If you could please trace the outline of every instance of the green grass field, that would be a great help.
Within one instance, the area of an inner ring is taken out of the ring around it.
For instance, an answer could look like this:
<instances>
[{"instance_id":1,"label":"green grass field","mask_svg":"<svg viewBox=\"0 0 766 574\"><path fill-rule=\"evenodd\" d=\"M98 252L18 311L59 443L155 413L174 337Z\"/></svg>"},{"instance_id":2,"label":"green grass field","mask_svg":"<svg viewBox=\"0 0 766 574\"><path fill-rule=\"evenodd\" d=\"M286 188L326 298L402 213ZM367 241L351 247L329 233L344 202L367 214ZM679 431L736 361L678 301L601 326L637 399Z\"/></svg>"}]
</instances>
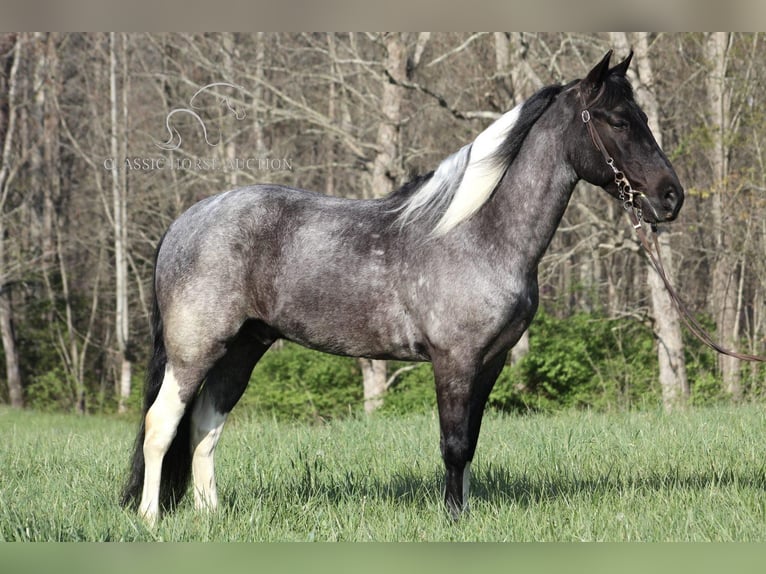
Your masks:
<instances>
[{"instance_id":1,"label":"green grass field","mask_svg":"<svg viewBox=\"0 0 766 574\"><path fill-rule=\"evenodd\" d=\"M487 413L474 465L470 514L455 524L447 518L441 503L442 475L436 414L349 420L318 426L290 425L234 413L216 453L221 509L214 514L197 514L188 496L174 514L165 515L154 532L146 529L134 513L122 510L117 504L136 424L108 418L53 415L0 409L0 541L371 541L766 541L766 422L762 405L747 406L698 410L672 416L655 413L596 414L581 412L508 417Z\"/></svg>"}]
</instances>

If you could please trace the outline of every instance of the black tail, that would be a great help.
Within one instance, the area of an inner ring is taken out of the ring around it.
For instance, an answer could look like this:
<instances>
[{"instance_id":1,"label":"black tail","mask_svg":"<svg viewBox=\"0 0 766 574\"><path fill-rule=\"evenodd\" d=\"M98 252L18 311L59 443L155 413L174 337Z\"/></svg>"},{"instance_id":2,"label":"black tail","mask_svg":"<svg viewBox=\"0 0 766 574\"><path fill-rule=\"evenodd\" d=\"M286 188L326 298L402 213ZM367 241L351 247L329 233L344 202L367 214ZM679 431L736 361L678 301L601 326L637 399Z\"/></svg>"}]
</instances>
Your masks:
<instances>
[{"instance_id":1,"label":"black tail","mask_svg":"<svg viewBox=\"0 0 766 574\"><path fill-rule=\"evenodd\" d=\"M152 328L153 334L153 353L147 368L143 409L140 426L135 442L129 478L123 490L121 501L122 507L138 508L143 488L145 464L143 450L145 434L145 416L156 399L163 381L167 359L163 333L163 325L155 292L153 298ZM188 487L191 471L190 432L191 404L189 404L183 417L178 426L176 435L163 460L160 494L160 505L167 509L171 508L182 498Z\"/></svg>"}]
</instances>

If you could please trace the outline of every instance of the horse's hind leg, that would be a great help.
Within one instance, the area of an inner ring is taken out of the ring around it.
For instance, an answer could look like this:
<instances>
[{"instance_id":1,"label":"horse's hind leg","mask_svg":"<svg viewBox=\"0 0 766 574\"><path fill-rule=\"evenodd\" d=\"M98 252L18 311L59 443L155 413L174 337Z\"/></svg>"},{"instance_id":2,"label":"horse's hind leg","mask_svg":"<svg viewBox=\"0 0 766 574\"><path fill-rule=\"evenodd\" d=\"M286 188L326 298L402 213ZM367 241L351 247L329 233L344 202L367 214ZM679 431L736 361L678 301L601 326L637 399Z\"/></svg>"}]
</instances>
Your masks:
<instances>
[{"instance_id":1,"label":"horse's hind leg","mask_svg":"<svg viewBox=\"0 0 766 574\"><path fill-rule=\"evenodd\" d=\"M246 328L229 345L226 353L209 372L202 390L192 411L191 430L192 470L195 505L198 509L214 510L218 503L217 492L214 471L214 452L221 435L228 414L240 398L247 386L252 370L269 345L253 337Z\"/></svg>"},{"instance_id":2,"label":"horse's hind leg","mask_svg":"<svg viewBox=\"0 0 766 574\"><path fill-rule=\"evenodd\" d=\"M178 429L187 407L199 386L203 373L197 369L174 368L169 362L165 368L165 372L158 395L147 412L145 419L145 434L143 444L143 452L145 465L143 486L139 512L151 526L155 523L158 515L163 477L163 461L177 435ZM171 488L183 485L170 485ZM173 494L180 496L181 492Z\"/></svg>"}]
</instances>

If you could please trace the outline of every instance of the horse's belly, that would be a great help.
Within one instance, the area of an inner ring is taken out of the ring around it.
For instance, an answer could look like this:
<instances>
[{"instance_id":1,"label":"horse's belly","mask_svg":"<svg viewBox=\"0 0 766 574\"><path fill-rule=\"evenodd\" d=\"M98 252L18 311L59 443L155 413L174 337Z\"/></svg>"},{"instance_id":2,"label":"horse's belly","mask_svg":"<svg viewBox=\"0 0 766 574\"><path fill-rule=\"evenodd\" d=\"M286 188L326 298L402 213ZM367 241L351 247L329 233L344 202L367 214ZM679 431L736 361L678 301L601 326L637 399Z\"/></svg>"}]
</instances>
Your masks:
<instances>
[{"instance_id":1,"label":"horse's belly","mask_svg":"<svg viewBox=\"0 0 766 574\"><path fill-rule=\"evenodd\" d=\"M345 292L341 286L334 288L315 289L307 296L294 298L290 301L282 301L268 322L286 338L313 349L336 354L360 357L408 360L428 360L422 337L406 309L398 304L394 293L384 291L364 296L358 292Z\"/></svg>"},{"instance_id":2,"label":"horse's belly","mask_svg":"<svg viewBox=\"0 0 766 574\"><path fill-rule=\"evenodd\" d=\"M361 328L338 330L315 331L305 328L301 325L292 325L288 328L278 328L283 337L309 348L328 353L356 357L364 357L374 359L389 359L411 361L422 361L430 359L423 344L403 337L386 336L380 333Z\"/></svg>"}]
</instances>

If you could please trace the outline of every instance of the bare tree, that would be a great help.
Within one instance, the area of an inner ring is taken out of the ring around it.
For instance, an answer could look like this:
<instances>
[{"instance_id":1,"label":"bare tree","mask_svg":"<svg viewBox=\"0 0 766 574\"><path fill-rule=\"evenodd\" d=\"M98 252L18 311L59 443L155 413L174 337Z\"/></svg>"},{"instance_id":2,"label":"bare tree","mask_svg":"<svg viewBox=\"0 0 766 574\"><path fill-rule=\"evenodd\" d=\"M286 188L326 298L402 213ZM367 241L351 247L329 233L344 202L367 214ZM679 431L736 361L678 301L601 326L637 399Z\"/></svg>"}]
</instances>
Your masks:
<instances>
[{"instance_id":1,"label":"bare tree","mask_svg":"<svg viewBox=\"0 0 766 574\"><path fill-rule=\"evenodd\" d=\"M729 130L731 97L726 82L729 49L731 34L727 32L708 33L704 46L706 59L709 67L705 80L707 91L707 104L710 121L710 131L711 141L710 158L713 175L713 187L711 212L714 226L715 252L713 266L710 300L716 322L717 331L724 347L736 348L738 335L737 306L738 264L732 250L730 234L726 230L727 220L726 213L731 207L728 179L728 167L729 145L727 141ZM738 360L722 354L719 358L719 366L725 390L736 400L740 400L742 393Z\"/></svg>"},{"instance_id":2,"label":"bare tree","mask_svg":"<svg viewBox=\"0 0 766 574\"><path fill-rule=\"evenodd\" d=\"M542 87L542 82L527 60L528 51L521 33L515 32L511 33L495 32L493 36L495 51L495 71L499 92L505 96L504 109L520 104L536 90ZM516 363L522 359L529 351L529 332L527 329L510 352L511 362Z\"/></svg>"},{"instance_id":3,"label":"bare tree","mask_svg":"<svg viewBox=\"0 0 766 574\"><path fill-rule=\"evenodd\" d=\"M669 412L683 406L688 401L689 387L686 372L682 335L678 313L660 277L647 261L647 280L650 290L654 333L656 338L659 369L659 378L662 391L663 407ZM636 99L646 114L648 123L658 143L662 147L662 134L659 121L659 106L656 95L653 90L654 82L654 72L649 51L649 33L634 33L635 59L637 64L629 72L632 83L636 92ZM668 277L673 278L673 252L670 242L670 235L663 230L658 230L658 243L661 257L666 266ZM626 32L618 32L609 34L616 47L626 54L630 45Z\"/></svg>"},{"instance_id":4,"label":"bare tree","mask_svg":"<svg viewBox=\"0 0 766 574\"><path fill-rule=\"evenodd\" d=\"M13 34L5 34L0 39L0 52L9 54L6 60L4 90L7 95L7 106L0 110L0 142L2 142L2 154L0 158L0 336L2 340L5 357L8 390L11 407L22 408L24 401L19 356L14 329L13 312L11 297L12 279L8 271L6 256L6 207L8 203L15 167L13 163L13 142L16 136L16 124L18 109L17 93L19 64L21 57L22 36Z\"/></svg>"},{"instance_id":5,"label":"bare tree","mask_svg":"<svg viewBox=\"0 0 766 574\"><path fill-rule=\"evenodd\" d=\"M632 43L637 56L631 70L636 95L689 191L680 222L659 235L664 259L675 271L674 280L696 309L707 303L726 347L749 346L753 353L763 353L766 329L764 247L766 208L763 198L766 149L766 65L761 57L763 34L639 34L481 33L416 34L326 33L190 34L8 34L0 36L0 327L5 365L13 392L7 393L14 405L34 395L20 385L61 384L59 404L84 408L84 400L125 401L132 369L131 341L145 341L149 332L147 301L155 243L172 219L197 200L235 185L268 181L354 198L383 196L417 173L425 173L477 134L478 129L547 83L568 81L611 46L624 53ZM626 225L619 223L620 206L584 184L574 196L540 268L541 307L560 317L582 311L650 321L655 329L665 405L685 397L680 341L662 325L675 322L672 308L667 311ZM200 158L290 157L295 168L288 171L171 169L129 170L120 160L129 155L188 160ZM165 117L205 84L223 81L243 87L238 91L222 88L197 100L209 128L219 127L222 146L208 147L189 117L176 116L185 143L175 152L157 151ZM735 361L722 358L719 371L733 397L761 391L763 370L741 371ZM371 408L381 403L386 364L363 361ZM246 111L247 121L235 120L216 98L225 95L238 110ZM147 352L145 343L134 346L138 356ZM29 334L38 338L34 346L24 344ZM403 372L388 374L388 387ZM105 168L104 155L119 160Z\"/></svg>"},{"instance_id":6,"label":"bare tree","mask_svg":"<svg viewBox=\"0 0 766 574\"><path fill-rule=\"evenodd\" d=\"M119 399L118 412L125 412L131 389L132 359L129 352L129 329L130 319L128 301L128 276L127 189L126 172L119 158L126 158L125 147L127 113L126 109L127 77L123 70L127 53L125 43L127 38L123 35L112 32L109 35L109 44L110 126L110 148L112 156L116 160L111 171L112 179L112 220L114 229L115 289L116 304L115 321L116 340L118 348L119 372L118 395ZM117 84L121 77L122 85Z\"/></svg>"},{"instance_id":7,"label":"bare tree","mask_svg":"<svg viewBox=\"0 0 766 574\"><path fill-rule=\"evenodd\" d=\"M76 326L77 313L73 306L73 297L70 273L65 252L66 224L58 210L64 198L61 182L62 164L60 150L60 111L61 69L57 49L58 33L36 33L33 37L35 59L34 64L34 98L26 128L38 137L38 141L30 144L31 182L32 193L38 194L40 206L39 241L41 249L40 258L40 268L49 302L48 322L51 341L55 346L62 361L67 380L67 388L71 389L71 401L79 412L83 412L85 392L85 374L84 359L89 344L83 343Z\"/></svg>"},{"instance_id":8,"label":"bare tree","mask_svg":"<svg viewBox=\"0 0 766 574\"><path fill-rule=\"evenodd\" d=\"M383 84L381 100L382 119L378 128L376 142L378 151L373 161L370 189L371 196L380 197L390 193L401 178L400 158L398 151L400 140L400 126L402 119L402 106L406 91L399 85L407 80L408 53L406 33L386 33L384 39L386 51L385 71L395 81ZM387 367L385 361L361 358L359 361L363 375L364 403L365 412L369 413L382 406L387 380Z\"/></svg>"}]
</instances>

